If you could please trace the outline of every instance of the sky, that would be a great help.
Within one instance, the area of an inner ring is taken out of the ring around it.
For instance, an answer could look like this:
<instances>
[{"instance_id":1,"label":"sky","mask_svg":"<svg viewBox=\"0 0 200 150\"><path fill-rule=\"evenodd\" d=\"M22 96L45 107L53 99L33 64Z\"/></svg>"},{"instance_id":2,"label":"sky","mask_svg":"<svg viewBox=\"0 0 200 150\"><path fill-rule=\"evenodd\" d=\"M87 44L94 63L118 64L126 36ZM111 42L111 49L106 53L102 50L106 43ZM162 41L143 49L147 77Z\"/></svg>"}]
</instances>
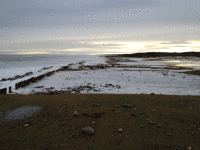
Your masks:
<instances>
[{"instance_id":1,"label":"sky","mask_svg":"<svg viewBox=\"0 0 200 150\"><path fill-rule=\"evenodd\" d=\"M174 47L179 51L177 47L181 47L181 50L191 50L198 51L199 49L198 41L200 41L200 0L114 0L32 0L5 0L0 2L0 53L7 52L11 52L30 51L28 52L38 50L38 52L46 53L50 51L56 53L59 51L69 51L73 52L82 50L94 52L95 51L109 50L109 52L118 52L124 50L130 51L134 49L154 51L158 49L174 51ZM137 49L140 44L141 49Z\"/></svg>"}]
</instances>

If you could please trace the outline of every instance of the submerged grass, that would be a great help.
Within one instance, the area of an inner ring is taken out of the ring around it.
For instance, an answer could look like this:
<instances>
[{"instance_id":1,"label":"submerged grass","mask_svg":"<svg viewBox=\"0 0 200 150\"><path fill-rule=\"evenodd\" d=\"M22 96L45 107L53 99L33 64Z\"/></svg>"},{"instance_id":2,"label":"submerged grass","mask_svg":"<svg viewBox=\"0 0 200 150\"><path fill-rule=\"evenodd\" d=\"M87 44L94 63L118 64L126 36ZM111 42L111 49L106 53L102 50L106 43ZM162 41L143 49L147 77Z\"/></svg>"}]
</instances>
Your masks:
<instances>
[{"instance_id":1,"label":"submerged grass","mask_svg":"<svg viewBox=\"0 0 200 150\"><path fill-rule=\"evenodd\" d=\"M200 137L200 106L200 96L183 96L161 95L155 95L143 94L139 95L109 94L81 94L63 95L47 95L43 96L35 95L0 95L0 110L4 112L21 106L34 105L38 105L44 107L40 112L26 119L17 120L10 122L0 122L0 141L1 145L0 149L47 149L51 150L58 149L76 149L74 150L95 149L101 150L108 149L142 149L188 149L189 146L193 149L200 149L199 139ZM86 126L90 126L94 129L95 133L93 136L85 136L79 131ZM94 118L90 116L83 116L82 113L91 114L97 112L106 112L99 118ZM24 126L27 119L32 121L33 125L25 128ZM133 105L133 108L126 108L122 107L122 102ZM77 111L81 115L77 117L72 116L74 111ZM93 103L99 104L101 107L93 107ZM118 133L118 128L122 128L123 133ZM66 122L66 126L61 125L62 122ZM137 116L131 116L131 113L135 113ZM142 110L145 114L139 114ZM147 124L151 120L153 124ZM112 107L116 110L111 111ZM144 128L140 128L142 124Z\"/></svg>"}]
</instances>

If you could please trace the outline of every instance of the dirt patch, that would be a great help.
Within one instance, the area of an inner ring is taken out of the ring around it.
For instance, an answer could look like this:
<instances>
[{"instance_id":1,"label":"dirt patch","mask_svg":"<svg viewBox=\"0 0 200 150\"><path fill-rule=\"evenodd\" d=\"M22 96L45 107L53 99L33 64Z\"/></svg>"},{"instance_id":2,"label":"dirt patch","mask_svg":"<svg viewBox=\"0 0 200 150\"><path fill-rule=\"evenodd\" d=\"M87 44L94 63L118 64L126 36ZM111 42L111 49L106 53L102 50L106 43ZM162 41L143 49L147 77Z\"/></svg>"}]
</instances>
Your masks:
<instances>
[{"instance_id":1,"label":"dirt patch","mask_svg":"<svg viewBox=\"0 0 200 150\"><path fill-rule=\"evenodd\" d=\"M38 105L44 107L39 113L27 118L33 124L24 126L26 119L22 119L10 122L0 123L1 137L0 135L1 147L3 149L84 149L114 149L118 150L125 149L187 149L190 147L193 149L200 149L199 141L200 135L200 127L199 112L200 96L153 95L147 94L136 95L120 94L62 94L60 95L49 95L45 96L31 95L0 95L2 111L5 111L27 105ZM88 126L93 127L95 134L92 136L86 136L81 133L81 129ZM77 111L80 115L76 117L72 115L74 111ZM123 107L124 103L133 107ZM123 132L117 132L121 128Z\"/></svg>"}]
</instances>

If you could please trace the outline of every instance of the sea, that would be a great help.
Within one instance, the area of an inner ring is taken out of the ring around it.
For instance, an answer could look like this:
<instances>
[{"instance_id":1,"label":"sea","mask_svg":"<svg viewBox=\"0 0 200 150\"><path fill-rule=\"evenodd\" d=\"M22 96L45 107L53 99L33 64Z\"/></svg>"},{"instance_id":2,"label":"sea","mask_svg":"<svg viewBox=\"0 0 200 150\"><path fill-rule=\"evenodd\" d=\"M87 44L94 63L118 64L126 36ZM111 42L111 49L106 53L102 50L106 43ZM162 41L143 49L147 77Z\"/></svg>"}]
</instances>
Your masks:
<instances>
[{"instance_id":1,"label":"sea","mask_svg":"<svg viewBox=\"0 0 200 150\"><path fill-rule=\"evenodd\" d=\"M185 43L176 45L168 43L160 43L161 45L154 43L155 49L152 49L152 42L143 43L139 42L140 43L122 42L93 42L82 48L71 49L66 51L60 50L55 51L33 50L35 51L27 50L0 50L0 81L3 79L12 78L18 75L22 76L28 72L32 72L33 74L16 80L10 81L4 81L0 82L0 89L7 88L11 85L13 85L17 82L28 79L45 73L45 71L38 72L45 67L52 67L46 71L48 71L59 69L61 66L65 66L71 63L75 63L85 61L89 64L105 64L105 58L99 56L110 54L122 54L142 52L184 52L193 51L200 52L199 48L193 49L200 46L197 44L191 48ZM165 45L165 49L161 48Z\"/></svg>"}]
</instances>

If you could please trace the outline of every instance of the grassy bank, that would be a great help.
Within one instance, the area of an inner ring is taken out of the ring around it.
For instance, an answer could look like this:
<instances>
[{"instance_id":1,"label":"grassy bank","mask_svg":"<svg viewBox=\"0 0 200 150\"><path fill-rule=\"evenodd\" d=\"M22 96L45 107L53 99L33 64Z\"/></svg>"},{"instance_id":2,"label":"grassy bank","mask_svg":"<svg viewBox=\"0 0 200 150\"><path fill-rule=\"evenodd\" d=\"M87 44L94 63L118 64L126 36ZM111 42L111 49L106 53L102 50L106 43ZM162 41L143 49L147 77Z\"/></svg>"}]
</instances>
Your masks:
<instances>
[{"instance_id":1,"label":"grassy bank","mask_svg":"<svg viewBox=\"0 0 200 150\"><path fill-rule=\"evenodd\" d=\"M43 96L37 95L0 95L0 107L2 112L22 106L32 105L32 104L45 107L39 113L28 118L34 124L28 127L24 127L26 119L9 122L0 122L0 137L1 149L47 149L51 150L58 149L73 149L77 150L92 149L98 150L113 149L119 150L140 149L188 149L189 146L193 149L200 149L199 139L200 141L200 96L181 96L159 95L153 95L143 94L139 95L109 94L75 94L71 95L47 95ZM91 126L96 133L92 136L86 136L81 133L81 129L87 126ZM93 114L98 112L105 112L98 118L91 117ZM123 107L122 102L133 105L131 108ZM72 116L74 111L77 111L81 115L77 117ZM92 105L94 103L99 104L101 107L96 107ZM122 128L123 133L118 132L118 128ZM67 124L64 126L60 125L63 121ZM132 112L137 116L131 116ZM140 114L142 110L145 114ZM90 116L82 115L84 113Z\"/></svg>"}]
</instances>

